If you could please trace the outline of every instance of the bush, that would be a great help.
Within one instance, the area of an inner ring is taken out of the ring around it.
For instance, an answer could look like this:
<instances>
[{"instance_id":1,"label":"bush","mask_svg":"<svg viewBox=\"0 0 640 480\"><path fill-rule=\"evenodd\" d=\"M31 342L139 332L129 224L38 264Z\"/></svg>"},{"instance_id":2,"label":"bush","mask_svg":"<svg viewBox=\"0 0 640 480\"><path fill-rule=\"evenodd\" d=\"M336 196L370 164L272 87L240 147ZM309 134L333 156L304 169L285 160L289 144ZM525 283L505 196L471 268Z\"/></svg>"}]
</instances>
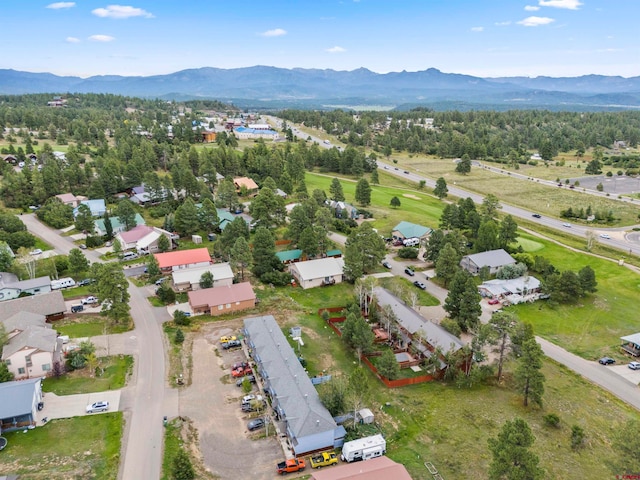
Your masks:
<instances>
[{"instance_id":1,"label":"bush","mask_svg":"<svg viewBox=\"0 0 640 480\"><path fill-rule=\"evenodd\" d=\"M289 272L283 272L271 271L262 275L260 278L261 281L266 284L271 284L275 286L286 286L290 284L291 280L291 276Z\"/></svg>"},{"instance_id":2,"label":"bush","mask_svg":"<svg viewBox=\"0 0 640 480\"><path fill-rule=\"evenodd\" d=\"M404 247L400 249L399 248L398 255L399 257L405 259L416 259L418 256L419 251L417 248L411 247Z\"/></svg>"},{"instance_id":3,"label":"bush","mask_svg":"<svg viewBox=\"0 0 640 480\"><path fill-rule=\"evenodd\" d=\"M186 326L190 325L191 321L189 317L183 312L182 311L176 310L173 317L174 321L177 325Z\"/></svg>"},{"instance_id":4,"label":"bush","mask_svg":"<svg viewBox=\"0 0 640 480\"><path fill-rule=\"evenodd\" d=\"M87 236L87 237L85 241L85 245L90 248L100 247L100 246L104 245L105 242L103 237L99 236Z\"/></svg>"},{"instance_id":5,"label":"bush","mask_svg":"<svg viewBox=\"0 0 640 480\"><path fill-rule=\"evenodd\" d=\"M450 333L458 337L461 335L462 331L459 325L456 321L449 318L445 318L440 322L440 326L446 330Z\"/></svg>"},{"instance_id":6,"label":"bush","mask_svg":"<svg viewBox=\"0 0 640 480\"><path fill-rule=\"evenodd\" d=\"M174 291L167 285L164 284L168 282L164 282L157 290L157 295L160 300L165 304L169 304L175 302L176 297Z\"/></svg>"},{"instance_id":7,"label":"bush","mask_svg":"<svg viewBox=\"0 0 640 480\"><path fill-rule=\"evenodd\" d=\"M560 420L559 416L557 414L553 413L549 413L543 417L543 420L546 426L552 427L559 428Z\"/></svg>"},{"instance_id":8,"label":"bush","mask_svg":"<svg viewBox=\"0 0 640 480\"><path fill-rule=\"evenodd\" d=\"M577 450L583 446L585 438L585 433L582 427L577 425L573 425L571 429L571 446L573 450Z\"/></svg>"},{"instance_id":9,"label":"bush","mask_svg":"<svg viewBox=\"0 0 640 480\"><path fill-rule=\"evenodd\" d=\"M184 342L185 338L183 331L181 329L177 329L176 333L175 334L175 338L174 340L176 344L181 344Z\"/></svg>"}]
</instances>

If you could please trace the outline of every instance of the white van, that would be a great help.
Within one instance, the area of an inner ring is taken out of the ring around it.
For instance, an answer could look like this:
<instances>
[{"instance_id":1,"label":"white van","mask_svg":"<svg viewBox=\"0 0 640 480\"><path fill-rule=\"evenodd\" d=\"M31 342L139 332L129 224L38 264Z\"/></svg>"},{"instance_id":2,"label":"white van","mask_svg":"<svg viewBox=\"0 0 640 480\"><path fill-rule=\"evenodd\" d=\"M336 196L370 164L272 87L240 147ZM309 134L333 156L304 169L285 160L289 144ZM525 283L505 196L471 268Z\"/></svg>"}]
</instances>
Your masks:
<instances>
[{"instance_id":1,"label":"white van","mask_svg":"<svg viewBox=\"0 0 640 480\"><path fill-rule=\"evenodd\" d=\"M64 277L66 278L61 278L57 280L52 280L51 283L51 290L55 290L72 287L76 286L76 282L70 277Z\"/></svg>"},{"instance_id":2,"label":"white van","mask_svg":"<svg viewBox=\"0 0 640 480\"><path fill-rule=\"evenodd\" d=\"M419 246L420 242L420 239L415 237L411 238L408 238L403 240L403 245L406 247L410 247Z\"/></svg>"}]
</instances>

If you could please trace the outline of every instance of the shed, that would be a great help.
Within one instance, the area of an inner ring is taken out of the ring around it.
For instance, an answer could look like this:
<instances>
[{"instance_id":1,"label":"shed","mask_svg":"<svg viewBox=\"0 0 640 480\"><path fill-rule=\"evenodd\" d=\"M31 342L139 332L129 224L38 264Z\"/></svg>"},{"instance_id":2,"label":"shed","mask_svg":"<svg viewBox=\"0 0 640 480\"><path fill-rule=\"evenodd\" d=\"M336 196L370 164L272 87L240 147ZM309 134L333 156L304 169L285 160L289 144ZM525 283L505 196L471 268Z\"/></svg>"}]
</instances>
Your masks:
<instances>
[{"instance_id":1,"label":"shed","mask_svg":"<svg viewBox=\"0 0 640 480\"><path fill-rule=\"evenodd\" d=\"M366 408L357 411L356 414L356 419L359 423L364 424L372 424L374 421L374 417L373 413L370 409Z\"/></svg>"},{"instance_id":2,"label":"shed","mask_svg":"<svg viewBox=\"0 0 640 480\"><path fill-rule=\"evenodd\" d=\"M195 235L192 235L192 242L195 244L201 244L202 242L202 236L193 234Z\"/></svg>"}]
</instances>

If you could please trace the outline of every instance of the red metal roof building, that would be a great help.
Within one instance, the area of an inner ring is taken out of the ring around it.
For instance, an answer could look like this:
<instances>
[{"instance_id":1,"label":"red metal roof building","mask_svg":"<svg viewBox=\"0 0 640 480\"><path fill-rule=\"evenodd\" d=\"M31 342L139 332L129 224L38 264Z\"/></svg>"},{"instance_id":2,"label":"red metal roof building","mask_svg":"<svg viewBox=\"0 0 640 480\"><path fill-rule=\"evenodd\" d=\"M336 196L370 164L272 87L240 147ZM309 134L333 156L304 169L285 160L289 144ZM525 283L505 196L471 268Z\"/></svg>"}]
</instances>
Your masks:
<instances>
[{"instance_id":1,"label":"red metal roof building","mask_svg":"<svg viewBox=\"0 0 640 480\"><path fill-rule=\"evenodd\" d=\"M211 264L211 258L207 248L197 248L199 249L185 250L154 254L159 266L162 271L174 271L180 269L205 266Z\"/></svg>"}]
</instances>

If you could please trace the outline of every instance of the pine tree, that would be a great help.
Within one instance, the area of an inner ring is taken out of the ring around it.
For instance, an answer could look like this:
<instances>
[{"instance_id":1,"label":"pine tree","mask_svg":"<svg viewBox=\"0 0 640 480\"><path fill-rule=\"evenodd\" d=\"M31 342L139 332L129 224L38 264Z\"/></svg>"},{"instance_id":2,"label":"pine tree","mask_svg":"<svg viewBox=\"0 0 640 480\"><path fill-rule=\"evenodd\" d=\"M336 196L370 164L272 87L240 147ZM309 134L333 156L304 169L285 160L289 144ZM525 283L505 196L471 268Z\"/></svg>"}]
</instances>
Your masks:
<instances>
[{"instance_id":1,"label":"pine tree","mask_svg":"<svg viewBox=\"0 0 640 480\"><path fill-rule=\"evenodd\" d=\"M542 396L544 392L544 385L545 379L544 375L541 371L543 358L544 354L540 346L533 337L522 342L521 355L518 361L518 365L514 374L517 386L523 395L523 402L525 407L529 405L529 398L535 403L542 406Z\"/></svg>"},{"instance_id":2,"label":"pine tree","mask_svg":"<svg viewBox=\"0 0 640 480\"><path fill-rule=\"evenodd\" d=\"M438 198L442 199L446 197L447 197L448 193L447 183L443 177L439 177L436 182L436 183L433 194L434 193Z\"/></svg>"},{"instance_id":3,"label":"pine tree","mask_svg":"<svg viewBox=\"0 0 640 480\"><path fill-rule=\"evenodd\" d=\"M371 188L368 182L365 178L361 178L356 185L355 195L355 199L360 205L364 206L368 206L371 202Z\"/></svg>"},{"instance_id":4,"label":"pine tree","mask_svg":"<svg viewBox=\"0 0 640 480\"><path fill-rule=\"evenodd\" d=\"M333 178L329 190L331 199L338 202L340 201L344 201L345 199L342 186L340 182L337 178Z\"/></svg>"},{"instance_id":5,"label":"pine tree","mask_svg":"<svg viewBox=\"0 0 640 480\"><path fill-rule=\"evenodd\" d=\"M517 418L515 420L506 422L497 437L489 439L489 448L493 457L489 471L489 480L510 480L514 479L525 480L537 480L543 478L544 471L539 468L539 458L529 450L535 440L527 421Z\"/></svg>"}]
</instances>

